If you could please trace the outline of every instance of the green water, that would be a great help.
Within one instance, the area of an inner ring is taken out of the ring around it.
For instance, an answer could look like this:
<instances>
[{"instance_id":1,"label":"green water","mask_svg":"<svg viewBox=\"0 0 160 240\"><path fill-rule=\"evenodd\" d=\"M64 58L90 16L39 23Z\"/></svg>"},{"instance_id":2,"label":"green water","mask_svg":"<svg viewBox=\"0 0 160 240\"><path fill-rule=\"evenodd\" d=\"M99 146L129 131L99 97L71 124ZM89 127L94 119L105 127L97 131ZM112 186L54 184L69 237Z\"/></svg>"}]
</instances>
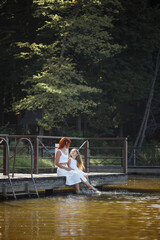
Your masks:
<instances>
[{"instance_id":1,"label":"green water","mask_svg":"<svg viewBox=\"0 0 160 240\"><path fill-rule=\"evenodd\" d=\"M160 240L160 178L155 177L153 178L129 178L128 184L121 187L123 189L113 189L107 188L103 189L102 194L96 196L68 194L37 199L31 199L3 202L0 203L0 239L5 240L59 240L63 239L84 240L99 240L103 239L108 240L117 240L115 239L126 240L138 239L156 240Z\"/></svg>"}]
</instances>

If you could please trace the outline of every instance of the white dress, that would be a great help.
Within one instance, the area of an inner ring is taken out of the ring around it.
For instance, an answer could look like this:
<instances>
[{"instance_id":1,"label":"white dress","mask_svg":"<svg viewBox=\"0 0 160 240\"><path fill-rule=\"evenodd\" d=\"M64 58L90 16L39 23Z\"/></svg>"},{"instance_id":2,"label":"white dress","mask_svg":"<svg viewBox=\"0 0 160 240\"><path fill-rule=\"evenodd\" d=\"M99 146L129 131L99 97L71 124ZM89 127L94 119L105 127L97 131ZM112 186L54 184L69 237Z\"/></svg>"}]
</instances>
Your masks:
<instances>
[{"instance_id":1,"label":"white dress","mask_svg":"<svg viewBox=\"0 0 160 240\"><path fill-rule=\"evenodd\" d=\"M80 176L83 181L86 182L87 180L85 176L87 176L87 174L79 169L77 166L77 161L75 159L71 158L70 159L70 167L76 171Z\"/></svg>"},{"instance_id":2,"label":"white dress","mask_svg":"<svg viewBox=\"0 0 160 240\"><path fill-rule=\"evenodd\" d=\"M59 167L57 169L57 175L60 176L65 176L66 178L66 185L73 185L81 182L81 180L80 176L76 171L72 170L68 171ZM60 149L56 150L61 152L61 155L59 159L59 163L64 163L64 166L67 167L69 166L67 165L68 159L68 153L67 155L63 153Z\"/></svg>"}]
</instances>

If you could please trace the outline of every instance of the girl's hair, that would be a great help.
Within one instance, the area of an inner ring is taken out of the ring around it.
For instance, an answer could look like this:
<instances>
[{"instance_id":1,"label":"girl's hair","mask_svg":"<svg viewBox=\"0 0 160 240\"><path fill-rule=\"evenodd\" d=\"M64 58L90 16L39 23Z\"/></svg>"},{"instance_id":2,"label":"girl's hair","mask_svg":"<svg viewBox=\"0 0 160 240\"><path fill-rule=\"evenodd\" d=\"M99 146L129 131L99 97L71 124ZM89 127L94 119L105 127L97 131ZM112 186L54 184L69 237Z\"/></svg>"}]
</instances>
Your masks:
<instances>
[{"instance_id":1,"label":"girl's hair","mask_svg":"<svg viewBox=\"0 0 160 240\"><path fill-rule=\"evenodd\" d=\"M61 138L61 140L59 142L58 150L59 149L61 149L65 146L69 146L71 144L71 140L67 137L65 137Z\"/></svg>"},{"instance_id":2,"label":"girl's hair","mask_svg":"<svg viewBox=\"0 0 160 240\"><path fill-rule=\"evenodd\" d=\"M70 157L72 157L72 152L75 151L77 152L77 155L75 159L77 160L77 165L80 170L82 170L84 167L83 162L81 156L79 152L76 148L73 148L70 153Z\"/></svg>"}]
</instances>

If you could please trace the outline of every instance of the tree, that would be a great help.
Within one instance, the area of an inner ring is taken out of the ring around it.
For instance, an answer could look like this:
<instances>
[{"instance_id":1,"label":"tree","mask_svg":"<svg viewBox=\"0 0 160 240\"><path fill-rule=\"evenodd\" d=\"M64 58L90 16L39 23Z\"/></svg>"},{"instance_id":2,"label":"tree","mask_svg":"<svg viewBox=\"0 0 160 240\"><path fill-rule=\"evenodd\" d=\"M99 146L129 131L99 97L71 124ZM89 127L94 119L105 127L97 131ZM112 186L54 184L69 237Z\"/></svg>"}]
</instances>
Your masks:
<instances>
[{"instance_id":1,"label":"tree","mask_svg":"<svg viewBox=\"0 0 160 240\"><path fill-rule=\"evenodd\" d=\"M136 149L138 150L138 153L140 151L143 143L147 127L150 114L151 114L151 106L154 93L155 87L156 82L160 65L160 47L158 51L156 65L154 75L152 81L152 83L149 95L144 114L143 119L140 126L139 132L138 132L136 140L133 147L133 150ZM133 152L132 150L129 161L130 159L130 162L133 156Z\"/></svg>"},{"instance_id":2,"label":"tree","mask_svg":"<svg viewBox=\"0 0 160 240\"><path fill-rule=\"evenodd\" d=\"M88 81L88 76L87 72L89 67L94 65L101 61L116 54L121 48L118 44L114 43L113 38L109 30L113 27L113 18L112 13L121 6L118 1L94 1L59 1L55 0L45 1L40 1L34 1L34 5L38 5L34 14L45 21L37 31L37 42L31 43L18 43L19 47L24 50L21 55L26 61L35 59L36 64L42 65L42 69L35 68L35 74L30 78L25 79L24 84L29 84L26 90L27 95L19 103L15 105L14 109L19 110L26 109L31 110L42 109L43 113L43 118L38 120L38 123L46 129L50 129L63 123L64 119L68 116L76 116L83 113L90 116L94 114L94 109L97 105L98 95L102 90L97 88L93 81L97 81L97 77L92 74L93 82Z\"/></svg>"},{"instance_id":3,"label":"tree","mask_svg":"<svg viewBox=\"0 0 160 240\"><path fill-rule=\"evenodd\" d=\"M99 86L103 91L103 97L108 104L106 105L110 114L113 125L112 129L119 130L114 132L115 135L128 136L130 140L136 137L137 128L139 127L148 96L151 86L151 80L153 75L155 63L155 58L157 51L159 40L159 10L157 7L151 7L148 5L148 1L144 0L138 1L125 1L121 0L122 9L119 13L119 18L114 21L115 28L112 29L111 33L119 44L126 46L118 55L101 62L97 68L97 72L100 68Z\"/></svg>"},{"instance_id":4,"label":"tree","mask_svg":"<svg viewBox=\"0 0 160 240\"><path fill-rule=\"evenodd\" d=\"M0 125L4 124L6 112L10 109L13 102L23 96L23 94L21 91L21 87L20 83L22 79L22 61L21 61L15 57L15 54L18 53L18 47L16 46L16 42L22 39L26 39L31 31L31 20L32 22L31 12L32 0L24 0L23 2L20 0L6 0L8 1L2 0L0 6L0 70L1 74L0 89Z\"/></svg>"}]
</instances>

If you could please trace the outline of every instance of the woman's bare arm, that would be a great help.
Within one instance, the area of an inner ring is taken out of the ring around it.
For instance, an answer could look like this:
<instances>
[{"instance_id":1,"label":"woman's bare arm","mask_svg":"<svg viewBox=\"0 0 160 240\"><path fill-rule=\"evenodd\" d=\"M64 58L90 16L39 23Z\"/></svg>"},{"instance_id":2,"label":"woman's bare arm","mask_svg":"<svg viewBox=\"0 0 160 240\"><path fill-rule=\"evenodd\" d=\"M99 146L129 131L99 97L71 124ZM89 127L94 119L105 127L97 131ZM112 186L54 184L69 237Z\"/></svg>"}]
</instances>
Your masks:
<instances>
[{"instance_id":1,"label":"woman's bare arm","mask_svg":"<svg viewBox=\"0 0 160 240\"><path fill-rule=\"evenodd\" d=\"M68 171L73 170L70 168L65 167L62 163L59 163L60 155L61 157L61 152L59 151L56 152L55 165L58 166L60 168L64 169Z\"/></svg>"}]
</instances>

